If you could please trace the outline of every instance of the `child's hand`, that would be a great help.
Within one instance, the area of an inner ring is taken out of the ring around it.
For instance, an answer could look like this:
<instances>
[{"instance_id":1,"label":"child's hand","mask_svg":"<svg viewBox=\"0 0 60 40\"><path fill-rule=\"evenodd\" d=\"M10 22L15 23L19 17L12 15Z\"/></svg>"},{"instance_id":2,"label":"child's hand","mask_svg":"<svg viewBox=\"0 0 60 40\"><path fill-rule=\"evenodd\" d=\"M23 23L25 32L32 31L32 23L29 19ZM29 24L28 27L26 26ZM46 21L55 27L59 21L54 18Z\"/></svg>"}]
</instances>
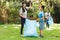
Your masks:
<instances>
[{"instance_id":1,"label":"child's hand","mask_svg":"<svg viewBox=\"0 0 60 40\"><path fill-rule=\"evenodd\" d=\"M35 19L38 21L36 22L40 21L40 18Z\"/></svg>"}]
</instances>

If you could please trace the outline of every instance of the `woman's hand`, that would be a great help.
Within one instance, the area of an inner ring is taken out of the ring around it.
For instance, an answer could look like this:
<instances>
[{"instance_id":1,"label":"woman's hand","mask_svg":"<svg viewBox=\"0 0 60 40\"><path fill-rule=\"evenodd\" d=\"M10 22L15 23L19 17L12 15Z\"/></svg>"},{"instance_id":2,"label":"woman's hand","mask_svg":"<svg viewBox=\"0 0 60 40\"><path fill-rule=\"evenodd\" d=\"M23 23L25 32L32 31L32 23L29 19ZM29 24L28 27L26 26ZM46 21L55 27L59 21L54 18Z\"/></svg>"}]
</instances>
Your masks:
<instances>
[{"instance_id":1,"label":"woman's hand","mask_svg":"<svg viewBox=\"0 0 60 40\"><path fill-rule=\"evenodd\" d=\"M26 18L27 17L21 16L22 18Z\"/></svg>"},{"instance_id":2,"label":"woman's hand","mask_svg":"<svg viewBox=\"0 0 60 40\"><path fill-rule=\"evenodd\" d=\"M25 18L27 18L21 15L19 15L20 17Z\"/></svg>"}]
</instances>

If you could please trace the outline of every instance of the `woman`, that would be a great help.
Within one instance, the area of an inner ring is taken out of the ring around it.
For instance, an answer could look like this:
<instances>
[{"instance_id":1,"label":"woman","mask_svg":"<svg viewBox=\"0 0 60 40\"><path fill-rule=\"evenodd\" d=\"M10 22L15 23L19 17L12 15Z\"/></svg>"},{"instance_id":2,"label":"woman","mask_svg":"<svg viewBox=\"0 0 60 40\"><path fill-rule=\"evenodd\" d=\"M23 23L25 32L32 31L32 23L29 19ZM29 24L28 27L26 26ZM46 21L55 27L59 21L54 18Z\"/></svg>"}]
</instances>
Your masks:
<instances>
[{"instance_id":1,"label":"woman","mask_svg":"<svg viewBox=\"0 0 60 40\"><path fill-rule=\"evenodd\" d=\"M22 8L21 6L19 15L21 18L21 36L23 34L23 30L26 18L27 18L27 14L26 3L24 2L22 2Z\"/></svg>"}]
</instances>

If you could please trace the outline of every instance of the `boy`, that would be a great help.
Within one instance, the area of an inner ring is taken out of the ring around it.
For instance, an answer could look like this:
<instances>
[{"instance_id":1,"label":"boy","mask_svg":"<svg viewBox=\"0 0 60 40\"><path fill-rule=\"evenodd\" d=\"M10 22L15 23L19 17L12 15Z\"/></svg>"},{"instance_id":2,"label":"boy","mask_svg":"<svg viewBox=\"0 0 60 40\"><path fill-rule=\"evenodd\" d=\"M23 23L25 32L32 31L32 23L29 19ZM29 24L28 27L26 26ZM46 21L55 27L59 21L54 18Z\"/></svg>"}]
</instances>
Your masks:
<instances>
[{"instance_id":1,"label":"boy","mask_svg":"<svg viewBox=\"0 0 60 40\"><path fill-rule=\"evenodd\" d=\"M39 14L38 14L40 26L39 28L40 30L40 37L43 37L43 33L44 25L44 13L43 9L44 11L44 6L40 6L39 10L40 10Z\"/></svg>"}]
</instances>

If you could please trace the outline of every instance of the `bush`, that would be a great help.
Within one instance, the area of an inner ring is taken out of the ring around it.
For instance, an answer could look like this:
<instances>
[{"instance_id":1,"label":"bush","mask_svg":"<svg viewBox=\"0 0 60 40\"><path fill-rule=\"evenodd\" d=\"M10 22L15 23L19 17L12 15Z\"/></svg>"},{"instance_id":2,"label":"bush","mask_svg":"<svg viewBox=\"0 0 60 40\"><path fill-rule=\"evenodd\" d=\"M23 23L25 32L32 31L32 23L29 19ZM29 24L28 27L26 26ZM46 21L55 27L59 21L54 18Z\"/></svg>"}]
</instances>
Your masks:
<instances>
[{"instance_id":1,"label":"bush","mask_svg":"<svg viewBox=\"0 0 60 40\"><path fill-rule=\"evenodd\" d=\"M36 10L33 6L33 8L30 8L28 11L28 19L32 20L36 20L37 16L37 10L36 12L37 8Z\"/></svg>"}]
</instances>

